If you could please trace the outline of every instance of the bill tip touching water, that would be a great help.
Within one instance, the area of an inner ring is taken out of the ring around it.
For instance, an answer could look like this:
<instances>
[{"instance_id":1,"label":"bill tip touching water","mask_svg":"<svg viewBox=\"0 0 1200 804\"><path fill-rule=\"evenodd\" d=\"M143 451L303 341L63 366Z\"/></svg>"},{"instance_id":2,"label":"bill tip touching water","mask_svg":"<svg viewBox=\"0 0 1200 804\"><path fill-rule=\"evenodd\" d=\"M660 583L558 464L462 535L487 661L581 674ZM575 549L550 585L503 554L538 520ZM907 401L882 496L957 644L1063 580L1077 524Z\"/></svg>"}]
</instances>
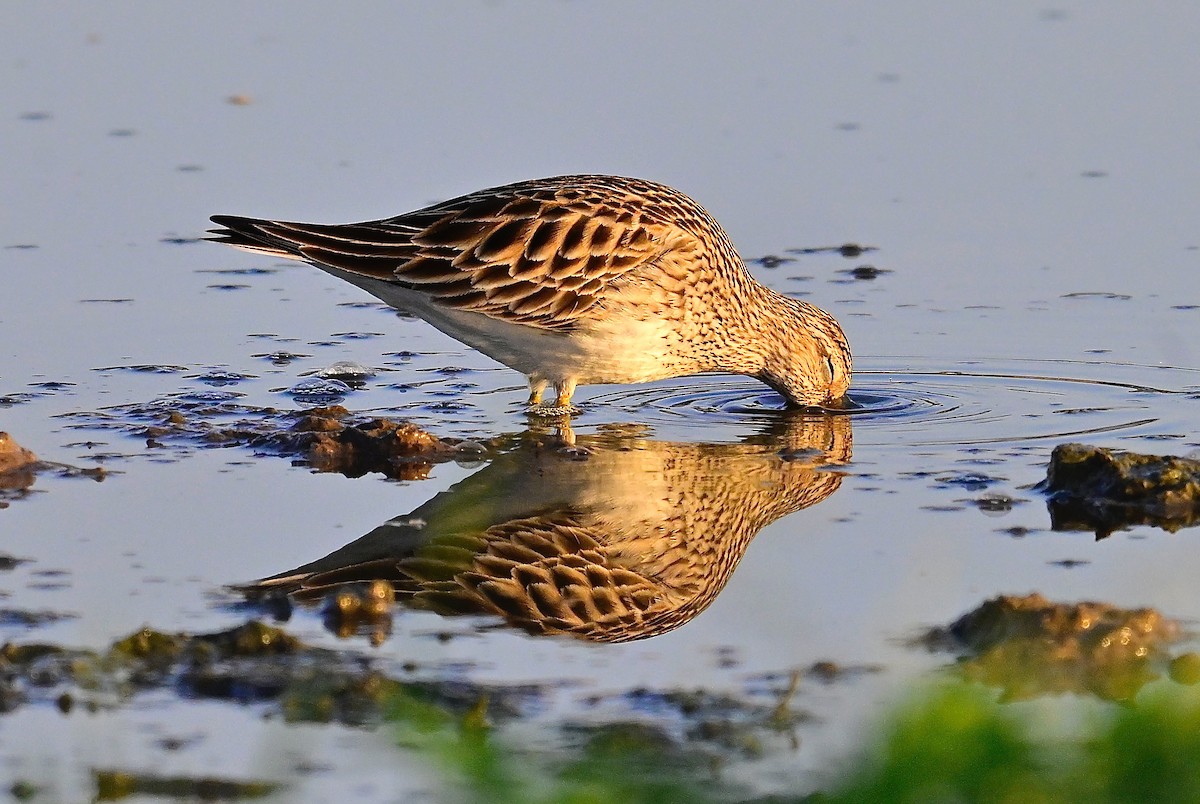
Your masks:
<instances>
[{"instance_id":1,"label":"bill tip touching water","mask_svg":"<svg viewBox=\"0 0 1200 804\"><path fill-rule=\"evenodd\" d=\"M698 203L670 187L645 180L602 175L572 175L525 181L483 190L391 218L344 225L315 224L215 215L211 240L253 252L310 263L365 290L390 305L421 318L447 334L528 377L531 407L568 411L577 385L635 383L709 372L741 374L757 378L781 394L791 406L844 407L852 369L851 354L841 326L824 310L769 289L752 278L725 231ZM541 408L544 392L554 388L553 408Z\"/></svg>"}]
</instances>

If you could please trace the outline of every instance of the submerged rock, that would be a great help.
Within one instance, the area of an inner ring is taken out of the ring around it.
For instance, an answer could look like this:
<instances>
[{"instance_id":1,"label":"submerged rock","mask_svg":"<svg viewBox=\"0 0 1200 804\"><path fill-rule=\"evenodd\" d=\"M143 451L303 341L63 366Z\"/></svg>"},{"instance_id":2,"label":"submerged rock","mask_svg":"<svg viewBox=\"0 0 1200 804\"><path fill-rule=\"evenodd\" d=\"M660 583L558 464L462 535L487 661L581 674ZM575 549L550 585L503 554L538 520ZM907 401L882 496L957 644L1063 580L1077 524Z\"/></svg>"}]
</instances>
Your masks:
<instances>
[{"instance_id":1,"label":"submerged rock","mask_svg":"<svg viewBox=\"0 0 1200 804\"><path fill-rule=\"evenodd\" d=\"M1180 457L1147 455L1069 443L1055 447L1047 471L1047 478L1038 486L1046 494L1054 530L1093 530L1100 539L1117 530L1137 525L1152 525L1170 532L1200 524L1200 461Z\"/></svg>"},{"instance_id":2,"label":"submerged rock","mask_svg":"<svg viewBox=\"0 0 1200 804\"><path fill-rule=\"evenodd\" d=\"M1181 638L1181 626L1152 608L1122 609L1102 602L1055 603L1036 593L1025 596L1001 596L988 601L944 628L931 629L923 641L934 647L964 651L959 670L968 679L1004 689L1007 700L1020 700L1060 693L1084 693L1110 700L1129 700L1147 683L1159 677L1170 660L1166 647Z\"/></svg>"}]
</instances>

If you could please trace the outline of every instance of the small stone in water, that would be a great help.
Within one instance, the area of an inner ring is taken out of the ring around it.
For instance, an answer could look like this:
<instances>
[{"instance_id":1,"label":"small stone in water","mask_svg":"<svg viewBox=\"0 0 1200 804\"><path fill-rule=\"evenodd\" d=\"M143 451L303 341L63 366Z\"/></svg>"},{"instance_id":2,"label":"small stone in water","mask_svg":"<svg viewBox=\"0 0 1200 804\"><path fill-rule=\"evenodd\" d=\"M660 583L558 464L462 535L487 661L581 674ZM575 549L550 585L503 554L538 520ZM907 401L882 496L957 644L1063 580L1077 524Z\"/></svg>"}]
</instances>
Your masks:
<instances>
[{"instance_id":1,"label":"small stone in water","mask_svg":"<svg viewBox=\"0 0 1200 804\"><path fill-rule=\"evenodd\" d=\"M315 376L327 379L340 380L344 382L360 382L374 376L377 372L354 361L339 361L317 372Z\"/></svg>"},{"instance_id":2,"label":"small stone in water","mask_svg":"<svg viewBox=\"0 0 1200 804\"><path fill-rule=\"evenodd\" d=\"M338 379L327 379L314 377L302 381L289 388L288 393L297 398L311 399L333 397L341 397L352 393L352 387Z\"/></svg>"}]
</instances>

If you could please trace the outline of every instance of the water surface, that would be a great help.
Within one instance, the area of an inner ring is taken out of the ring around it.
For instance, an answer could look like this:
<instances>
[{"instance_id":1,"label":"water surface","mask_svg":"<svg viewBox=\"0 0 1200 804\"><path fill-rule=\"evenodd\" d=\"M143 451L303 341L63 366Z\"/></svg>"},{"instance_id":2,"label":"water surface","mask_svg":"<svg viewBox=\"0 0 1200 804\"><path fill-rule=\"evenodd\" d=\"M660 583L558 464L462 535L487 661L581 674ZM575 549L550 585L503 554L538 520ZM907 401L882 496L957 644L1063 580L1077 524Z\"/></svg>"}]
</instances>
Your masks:
<instances>
[{"instance_id":1,"label":"water surface","mask_svg":"<svg viewBox=\"0 0 1200 804\"><path fill-rule=\"evenodd\" d=\"M215 212L336 222L381 217L492 184L554 173L613 171L678 185L714 212L765 283L830 310L844 323L858 366L831 494L763 524L714 598L690 620L656 637L603 645L404 608L384 643L334 637L313 610L297 610L286 628L310 643L364 654L386 671L482 684L536 684L542 691L511 732L532 745L542 725L665 717L624 693L699 686L769 703L762 679L825 662L876 669L798 688L799 744L730 763L725 776L761 791L811 789L897 689L950 658L910 648L905 640L1003 593L1154 607L1185 622L1197 619L1195 534L1139 528L1096 542L1089 533L1053 532L1037 483L1054 444L1069 441L1182 455L1200 449L1200 207L1192 106L1200 14L1194 7L1014 4L986 10L952 4L722 7L479 3L338 11L310 2L276 9L160 3L100 8L17 3L0 34L0 140L9 163L0 193L0 427L45 459L112 470L102 482L47 472L0 513L0 553L30 560L0 574L4 607L70 616L0 623L3 638L97 648L147 624L163 630L223 629L246 619L225 587L309 562L482 476L498 461L439 463L423 481L327 476L242 447L149 442L128 427L122 406L197 399L285 409L305 404L287 391L338 361L353 360L376 372L340 401L351 409L409 418L443 437L526 439L522 378L321 272L195 242ZM65 801L91 796L91 767L287 781L292 799L385 801L434 782L380 730L285 724L253 705L187 701L162 690L87 715L32 703L2 716L0 764L8 778L34 780ZM584 442L626 433L642 466L667 452L756 455L776 467L829 454L830 443L790 444L773 394L747 378L700 377L641 386L581 388L574 428ZM854 257L797 251L851 242L878 248Z\"/></svg>"}]
</instances>

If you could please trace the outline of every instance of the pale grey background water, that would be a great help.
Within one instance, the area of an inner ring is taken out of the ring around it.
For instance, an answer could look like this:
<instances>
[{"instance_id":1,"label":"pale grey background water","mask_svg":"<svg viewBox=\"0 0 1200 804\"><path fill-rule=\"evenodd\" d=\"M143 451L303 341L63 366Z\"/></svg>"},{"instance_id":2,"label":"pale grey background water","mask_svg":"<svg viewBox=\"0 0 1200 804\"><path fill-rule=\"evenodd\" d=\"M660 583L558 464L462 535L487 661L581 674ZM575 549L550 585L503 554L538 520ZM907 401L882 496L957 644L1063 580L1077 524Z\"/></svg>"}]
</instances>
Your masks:
<instances>
[{"instance_id":1,"label":"pale grey background water","mask_svg":"<svg viewBox=\"0 0 1200 804\"><path fill-rule=\"evenodd\" d=\"M921 626L946 622L993 594L1039 591L1056 600L1095 598L1196 619L1194 534L1143 530L1093 545L1085 533L1009 540L996 527L1049 525L1042 502L1019 487L1037 480L1054 439L1022 439L1120 425L1092 442L1158 452L1195 450L1199 400L1086 385L926 378L911 372L950 369L1124 382L1183 392L1200 388L1200 98L1200 8L1191 3L1010 3L987 8L955 3L585 3L321 4L8 2L0 30L0 395L35 393L33 400L0 409L0 427L46 458L89 464L88 438L130 458L104 483L41 477L37 495L0 512L0 551L35 559L0 579L13 607L77 612L78 618L29 632L7 626L2 636L99 646L145 623L168 630L224 627L238 618L212 605L213 589L308 560L417 505L471 471L449 464L419 484L320 476L238 450L209 451L162 463L135 438L73 429L55 415L207 388L186 376L217 365L260 377L235 387L249 404L291 404L276 391L338 358L383 366L385 351L421 353L348 401L356 409L428 402L425 389L402 395L385 387L446 364L487 370L492 364L419 323L343 306L362 294L304 265L257 277L205 272L270 264L214 246L162 242L199 236L214 212L336 222L381 217L495 183L565 172L612 172L658 179L696 196L725 226L746 257L853 241L882 249L855 261L818 255L756 272L777 288L805 293L841 319L864 368L856 387L929 394L937 414L857 424L854 474L829 501L767 527L714 607L684 629L648 642L605 648L500 633L439 643L420 634L440 626L430 614L413 617L377 655L475 663L472 679L578 681L551 709L568 713L585 692L684 683L739 689L750 673L806 666L819 659L886 664L886 673L801 698L825 720L806 731L802 750L771 765L785 783L839 755L890 690L938 661L897 644ZM29 707L3 718L0 775L62 780L59 792L85 791L88 766L286 778L299 757L321 755L332 769L297 781L305 797L335 799L353 779L362 800L384 800L409 783L384 735L264 724L247 710L159 701L89 718ZM520 377L492 370L471 374L470 412L443 429L496 433L519 430ZM1028 502L996 521L975 510L929 511L970 495L912 476L982 466ZM663 439L703 441L739 430L619 404L597 406L581 426L646 417ZM162 731L205 735L196 749L166 754L152 742ZM253 355L286 347L314 357L279 369ZM177 375L95 369L156 362L187 367ZM839 271L866 262L893 272L850 284ZM66 570L66 588L37 589L46 569ZM293 624L308 639L329 641L313 618ZM1046 563L1066 557L1092 562L1069 572ZM346 331L383 334L312 346ZM722 668L719 647L732 646L741 663ZM955 445L1001 438L973 454ZM584 389L583 402L614 389Z\"/></svg>"}]
</instances>

